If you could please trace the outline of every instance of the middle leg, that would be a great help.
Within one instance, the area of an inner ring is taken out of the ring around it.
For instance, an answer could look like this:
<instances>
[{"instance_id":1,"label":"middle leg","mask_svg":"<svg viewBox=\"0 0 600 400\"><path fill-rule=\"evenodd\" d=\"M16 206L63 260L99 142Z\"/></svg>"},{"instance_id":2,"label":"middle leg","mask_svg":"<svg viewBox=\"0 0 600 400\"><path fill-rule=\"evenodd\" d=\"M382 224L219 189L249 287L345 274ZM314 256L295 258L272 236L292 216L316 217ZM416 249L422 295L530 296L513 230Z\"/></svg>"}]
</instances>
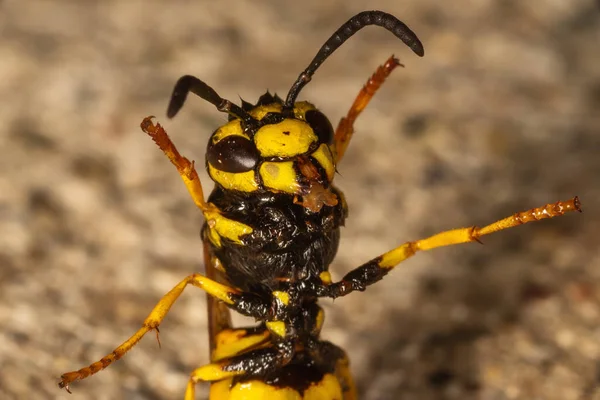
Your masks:
<instances>
[{"instance_id":1,"label":"middle leg","mask_svg":"<svg viewBox=\"0 0 600 400\"><path fill-rule=\"evenodd\" d=\"M455 229L439 233L428 238L406 243L374 259L351 271L339 282L328 284L324 283L322 288L323 292L318 295L335 298L343 296L357 290L362 291L382 278L400 263L411 257L418 251L426 251L441 247L476 241L481 237L502 230L535 221L561 216L570 211L581 211L580 204L578 197L565 201L561 201L525 211L497 221L482 228L474 227Z\"/></svg>"}]
</instances>

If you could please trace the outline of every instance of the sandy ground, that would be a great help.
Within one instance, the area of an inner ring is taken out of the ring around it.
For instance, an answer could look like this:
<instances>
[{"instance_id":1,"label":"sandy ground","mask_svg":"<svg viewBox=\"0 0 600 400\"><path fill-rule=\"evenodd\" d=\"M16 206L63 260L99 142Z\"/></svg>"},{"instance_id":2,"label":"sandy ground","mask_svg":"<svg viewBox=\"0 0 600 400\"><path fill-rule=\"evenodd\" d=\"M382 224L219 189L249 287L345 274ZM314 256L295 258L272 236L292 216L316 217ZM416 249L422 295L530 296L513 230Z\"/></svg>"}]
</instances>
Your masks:
<instances>
[{"instance_id":1,"label":"sandy ground","mask_svg":"<svg viewBox=\"0 0 600 400\"><path fill-rule=\"evenodd\" d=\"M348 349L363 399L513 399L600 400L600 259L598 250L600 182L600 3L591 0L489 1L253 1L77 1L3 0L0 4L0 399L181 399L189 371L207 361L204 294L192 289L182 297L161 326L162 350L150 336L123 360L84 382L74 384L72 396L56 387L60 374L97 360L135 331L158 299L186 274L203 270L199 232L202 220L171 165L137 126L144 116L156 114L184 154L202 163L207 137L225 118L210 105L194 98L172 122L163 115L173 84L181 74L195 74L229 98L254 100L268 88L283 95L329 34L358 10L378 8L393 13L418 32L427 53L421 60L387 32L370 27L353 38L325 63L300 97L314 102L335 122L343 115L366 78L393 52L407 65L393 74L357 124L357 134L336 177L350 204L350 215L333 271L334 277L399 244L454 227L482 225L518 211L580 195L586 212L514 229L485 239L485 246L471 244L418 255L366 292L324 303L328 314L324 336Z\"/></svg>"}]
</instances>

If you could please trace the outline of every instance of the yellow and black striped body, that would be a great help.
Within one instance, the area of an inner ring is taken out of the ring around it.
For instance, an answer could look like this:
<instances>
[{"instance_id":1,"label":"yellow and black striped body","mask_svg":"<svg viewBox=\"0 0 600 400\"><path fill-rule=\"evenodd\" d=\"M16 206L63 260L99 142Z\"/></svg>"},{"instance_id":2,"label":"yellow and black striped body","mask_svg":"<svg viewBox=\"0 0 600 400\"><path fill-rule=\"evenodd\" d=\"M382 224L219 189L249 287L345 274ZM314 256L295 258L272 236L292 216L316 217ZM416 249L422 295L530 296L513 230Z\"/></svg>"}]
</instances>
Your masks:
<instances>
[{"instance_id":1,"label":"yellow and black striped body","mask_svg":"<svg viewBox=\"0 0 600 400\"><path fill-rule=\"evenodd\" d=\"M276 370L269 378L259 377L240 379L229 378L213 383L210 390L210 400L220 400L336 400L349 399L344 394L344 390L338 378L335 374L323 371L313 366L293 361L291 363Z\"/></svg>"},{"instance_id":2,"label":"yellow and black striped body","mask_svg":"<svg viewBox=\"0 0 600 400\"><path fill-rule=\"evenodd\" d=\"M292 117L283 115L281 100L267 93L260 98L256 108L244 103L249 112L258 122L257 126L244 127L240 120L234 120L217 130L210 140L207 152L207 168L216 185L208 200L217 209L212 220L209 216L203 228L204 236L210 241L214 254L219 258L231 283L246 291L271 293L280 281L292 282L312 276L318 277L333 260L338 246L339 232L347 213L342 194L331 184L335 171L332 148L333 129L325 116L308 103L298 103L294 108ZM247 165L242 172L224 172L217 156L213 156L215 147L229 155L243 147Z\"/></svg>"},{"instance_id":3,"label":"yellow and black striped body","mask_svg":"<svg viewBox=\"0 0 600 400\"><path fill-rule=\"evenodd\" d=\"M235 364L231 356L243 361L249 351L273 346L276 342L287 342L291 348L290 359L276 366L214 382L211 388L211 399L351 399L352 385L346 366L346 356L340 348L319 339L323 315L310 286L310 295L303 289L307 282L321 282L328 279L328 268L337 251L340 233L347 211L341 192L331 185L335 170L332 142L333 130L328 119L309 103L297 103L292 114L283 115L281 99L267 93L260 98L256 107L244 102L242 107L259 122L249 128L236 118L214 132L207 150L207 170L216 184L207 201L215 208L213 219L209 215L201 231L214 265L219 265L226 283L262 300L261 304L272 304L275 296L280 310L269 310L273 313L261 329L228 329L218 333L212 361L226 360ZM262 334L269 335L262 343L240 349L241 337L263 339ZM230 159L223 160L224 155L231 157L236 150L244 153L240 165Z\"/></svg>"},{"instance_id":4,"label":"yellow and black striped body","mask_svg":"<svg viewBox=\"0 0 600 400\"><path fill-rule=\"evenodd\" d=\"M229 115L229 122L216 130L209 140L206 155L206 167L215 187L207 200L193 162L182 156L160 124L154 124L149 116L140 125L176 167L194 202L202 212L206 221L202 229L206 275L194 274L187 276L163 296L145 320L141 328L108 355L86 367L62 374L59 386L69 390L69 384L102 370L132 349L147 332L156 330L185 288L191 285L207 292L211 362L194 370L190 375L184 400L195 400L195 386L199 381L211 382L210 400L355 400L356 392L349 370L348 360L343 350L320 338L325 315L316 300L321 297L338 298L374 285L398 265L418 252L456 244L477 241L483 236L522 224L581 210L578 197L512 215L481 228L471 227L448 230L420 240L406 242L356 267L338 281L332 281L328 269L337 252L341 227L347 215L347 207L342 193L332 185L337 165L342 158L354 132L353 124L380 86L400 62L393 56L380 66L363 87L335 131L327 118L310 103L296 101L299 93L326 58L357 31L368 25L381 26L399 38L417 55L424 56L423 46L415 34L397 18L382 11L364 11L351 18L328 39L290 89L284 101L266 92L255 105L242 101L241 107L219 96L213 88L194 76L184 75L176 84L166 114L172 118L181 109L189 92L195 94ZM254 318L260 324L251 328L233 328L229 310Z\"/></svg>"},{"instance_id":5,"label":"yellow and black striped body","mask_svg":"<svg viewBox=\"0 0 600 400\"><path fill-rule=\"evenodd\" d=\"M270 371L263 376L247 377L236 377L224 379L211 385L210 400L260 400L264 399L275 400L332 400L353 399L354 388L349 373L347 360L343 358L339 361L326 366L320 365L312 359L309 353L299 350L288 364L277 369ZM245 340L255 341L259 343L264 340L263 332L265 332L264 325L257 328L239 329L228 329L221 332L216 336L217 345L213 353L213 360L217 361L224 358L239 355L239 343ZM330 345L334 352L340 350Z\"/></svg>"},{"instance_id":6,"label":"yellow and black striped body","mask_svg":"<svg viewBox=\"0 0 600 400\"><path fill-rule=\"evenodd\" d=\"M244 102L244 107L258 122L257 126L244 127L239 119L235 119L217 130L210 140L207 152L207 168L216 185L207 202L216 207L213 219L209 216L203 228L203 237L210 242L212 252L219 260L230 283L244 291L272 296L272 291L287 290L290 284L312 278L319 279L321 273L326 272L337 251L340 227L344 224L347 212L342 193L331 184L335 171L332 143L333 130L327 118L308 102L296 103L292 115L283 115L281 99L267 93L260 98L256 107ZM218 147L228 156L241 148L250 160L242 172L224 172L221 165L229 161L220 162L213 154Z\"/></svg>"}]
</instances>

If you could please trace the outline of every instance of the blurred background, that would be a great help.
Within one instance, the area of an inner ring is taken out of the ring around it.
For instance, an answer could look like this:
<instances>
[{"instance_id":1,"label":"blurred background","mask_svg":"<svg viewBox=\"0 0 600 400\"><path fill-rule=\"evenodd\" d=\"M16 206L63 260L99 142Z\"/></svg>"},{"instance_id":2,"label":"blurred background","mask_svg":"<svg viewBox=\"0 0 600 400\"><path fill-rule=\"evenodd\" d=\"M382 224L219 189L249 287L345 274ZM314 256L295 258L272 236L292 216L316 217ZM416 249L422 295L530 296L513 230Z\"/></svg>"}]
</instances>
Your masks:
<instances>
[{"instance_id":1,"label":"blurred background","mask_svg":"<svg viewBox=\"0 0 600 400\"><path fill-rule=\"evenodd\" d=\"M591 0L403 1L152 1L79 1L5 0L0 2L0 361L0 399L181 399L189 372L208 361L204 294L192 287L181 298L161 326L162 350L150 334L125 358L90 379L72 385L73 396L55 386L61 374L100 359L134 332L161 296L186 275L203 270L199 231L202 219L171 164L138 127L143 117L156 114L182 153L202 166L207 137L227 118L207 103L193 97L174 121L166 120L165 109L174 83L182 74L195 74L228 99L255 101L266 89L283 95L331 33L356 12L380 8L395 15L416 31L427 51L422 60L382 28L366 28L328 59L299 97L314 102L336 124L373 70L393 53L407 66L394 72L358 121L356 135L339 170L337 185L345 191L350 210L337 260L331 268L335 278L396 245L451 228L484 224L523 210L579 195L585 212L521 227L484 238L485 245L470 244L417 255L368 291L323 304L328 314L323 336L348 350L363 399L600 399L600 258L598 253L600 177L600 3ZM197 398L206 398L205 386Z\"/></svg>"}]
</instances>

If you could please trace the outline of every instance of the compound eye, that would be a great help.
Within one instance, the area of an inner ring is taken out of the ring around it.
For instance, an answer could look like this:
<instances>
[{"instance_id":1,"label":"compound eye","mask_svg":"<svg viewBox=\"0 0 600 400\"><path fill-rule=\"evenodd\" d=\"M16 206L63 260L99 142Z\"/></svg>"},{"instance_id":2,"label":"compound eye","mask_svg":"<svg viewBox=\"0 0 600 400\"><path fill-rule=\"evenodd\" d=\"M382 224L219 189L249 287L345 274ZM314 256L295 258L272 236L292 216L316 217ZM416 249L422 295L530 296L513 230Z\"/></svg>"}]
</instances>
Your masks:
<instances>
[{"instance_id":1,"label":"compound eye","mask_svg":"<svg viewBox=\"0 0 600 400\"><path fill-rule=\"evenodd\" d=\"M231 173L238 173L250 171L255 167L259 160L260 156L253 142L244 137L233 135L224 138L215 144L209 142L206 157L209 163L215 168L221 171Z\"/></svg>"},{"instance_id":2,"label":"compound eye","mask_svg":"<svg viewBox=\"0 0 600 400\"><path fill-rule=\"evenodd\" d=\"M319 142L322 143L331 144L333 139L334 134L332 125L328 119L324 114L317 110L310 110L305 113L305 119L319 139Z\"/></svg>"}]
</instances>

